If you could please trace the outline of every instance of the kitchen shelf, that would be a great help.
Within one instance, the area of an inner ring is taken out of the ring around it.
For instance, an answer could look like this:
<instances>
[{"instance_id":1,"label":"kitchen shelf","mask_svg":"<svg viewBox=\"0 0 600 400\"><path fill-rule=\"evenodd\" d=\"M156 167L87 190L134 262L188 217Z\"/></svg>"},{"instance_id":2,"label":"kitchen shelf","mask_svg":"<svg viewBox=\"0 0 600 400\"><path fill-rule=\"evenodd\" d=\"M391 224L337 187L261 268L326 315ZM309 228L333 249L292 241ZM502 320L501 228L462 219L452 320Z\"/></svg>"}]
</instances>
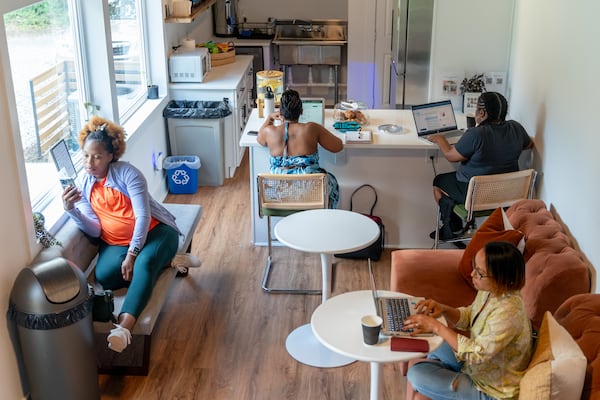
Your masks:
<instances>
[{"instance_id":1,"label":"kitchen shelf","mask_svg":"<svg viewBox=\"0 0 600 400\"><path fill-rule=\"evenodd\" d=\"M169 17L165 18L165 23L190 23L194 21L196 17L197 17L201 14L207 10L214 4L215 4L216 0L204 0L192 8L190 16L180 17Z\"/></svg>"}]
</instances>

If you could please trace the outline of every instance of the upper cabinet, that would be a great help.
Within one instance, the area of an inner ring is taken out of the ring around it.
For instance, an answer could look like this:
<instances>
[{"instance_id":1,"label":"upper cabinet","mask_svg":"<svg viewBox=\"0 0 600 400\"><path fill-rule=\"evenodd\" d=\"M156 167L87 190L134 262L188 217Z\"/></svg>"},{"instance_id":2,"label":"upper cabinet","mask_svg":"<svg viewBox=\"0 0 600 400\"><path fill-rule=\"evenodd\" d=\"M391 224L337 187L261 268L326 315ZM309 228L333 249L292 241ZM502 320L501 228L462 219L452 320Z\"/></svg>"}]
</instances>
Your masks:
<instances>
[{"instance_id":1,"label":"upper cabinet","mask_svg":"<svg viewBox=\"0 0 600 400\"><path fill-rule=\"evenodd\" d=\"M166 23L189 23L193 22L196 18L204 12L208 10L217 0L204 0L192 7L191 12L189 16L180 17L170 16L164 19Z\"/></svg>"}]
</instances>

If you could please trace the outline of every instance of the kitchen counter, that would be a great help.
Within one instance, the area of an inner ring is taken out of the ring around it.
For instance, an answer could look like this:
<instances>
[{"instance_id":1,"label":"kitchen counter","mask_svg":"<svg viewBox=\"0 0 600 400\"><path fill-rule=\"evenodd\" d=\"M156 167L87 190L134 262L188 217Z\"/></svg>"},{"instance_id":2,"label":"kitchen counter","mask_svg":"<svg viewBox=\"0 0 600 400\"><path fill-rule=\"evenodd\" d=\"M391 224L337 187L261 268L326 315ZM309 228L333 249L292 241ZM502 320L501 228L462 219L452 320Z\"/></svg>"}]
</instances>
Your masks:
<instances>
[{"instance_id":1,"label":"kitchen counter","mask_svg":"<svg viewBox=\"0 0 600 400\"><path fill-rule=\"evenodd\" d=\"M367 110L368 123L363 126L362 130L371 131L373 139L371 143L352 143L346 144L346 148L385 149L422 149L426 150L437 149L436 145L422 140L417 137L416 130L411 110L399 110L381 109L379 110ZM258 130L264 121L264 119L259 118L257 110L254 110L249 119L245 130L240 142L241 146L249 147L254 146L260 146L256 141L256 136L248 135L247 132L251 130ZM332 109L326 109L324 126L331 132L335 134L344 140L344 134L336 130L333 126L334 122ZM391 123L399 125L403 128L402 132L393 134L389 133L379 133L378 126ZM456 117L459 128L466 128L466 118L462 115L457 114Z\"/></svg>"},{"instance_id":2,"label":"kitchen counter","mask_svg":"<svg viewBox=\"0 0 600 400\"><path fill-rule=\"evenodd\" d=\"M386 232L385 245L392 248L430 248L433 243L428 234L434 229L437 206L433 200L432 185L434 174L431 157L433 157L437 173L451 171L455 167L442 157L438 157L439 151L437 145L418 140L411 110L368 110L369 124L363 128L373 130L373 142L365 144L346 144L342 152L334 154L319 148L320 165L335 175L340 186L340 201L338 208L349 209L350 196L354 189L365 183L369 183L378 191L378 201L373 214L382 217ZM266 245L266 221L259 218L256 195L256 174L269 171L269 156L268 149L259 145L254 135L248 135L249 130L258 130L264 120L258 117L257 109L253 109L239 144L249 148L251 197L251 242L257 245ZM403 132L398 134L377 133L377 126L390 123L400 124L403 128ZM368 212L371 205L369 199L361 198L353 203L354 211ZM333 128L333 110L328 109L325 113L325 126L336 135L344 136ZM457 114L459 127L466 127L466 117Z\"/></svg>"}]
</instances>

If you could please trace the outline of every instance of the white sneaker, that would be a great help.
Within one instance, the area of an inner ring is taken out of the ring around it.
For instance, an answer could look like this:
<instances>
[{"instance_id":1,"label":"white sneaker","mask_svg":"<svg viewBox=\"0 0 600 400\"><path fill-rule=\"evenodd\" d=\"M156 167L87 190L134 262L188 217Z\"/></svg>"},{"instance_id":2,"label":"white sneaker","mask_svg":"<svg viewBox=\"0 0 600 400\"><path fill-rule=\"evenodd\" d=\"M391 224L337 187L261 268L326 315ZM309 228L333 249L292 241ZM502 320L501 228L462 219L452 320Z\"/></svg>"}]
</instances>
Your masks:
<instances>
[{"instance_id":1,"label":"white sneaker","mask_svg":"<svg viewBox=\"0 0 600 400\"><path fill-rule=\"evenodd\" d=\"M201 262L198 258L194 256L189 253L182 253L176 254L171 262L171 266L177 269L182 273L186 273L189 268L198 268L201 266Z\"/></svg>"},{"instance_id":2,"label":"white sneaker","mask_svg":"<svg viewBox=\"0 0 600 400\"><path fill-rule=\"evenodd\" d=\"M108 344L108 348L116 352L121 353L131 342L132 335L129 330L115 323L115 328L111 330L111 331L107 338Z\"/></svg>"}]
</instances>

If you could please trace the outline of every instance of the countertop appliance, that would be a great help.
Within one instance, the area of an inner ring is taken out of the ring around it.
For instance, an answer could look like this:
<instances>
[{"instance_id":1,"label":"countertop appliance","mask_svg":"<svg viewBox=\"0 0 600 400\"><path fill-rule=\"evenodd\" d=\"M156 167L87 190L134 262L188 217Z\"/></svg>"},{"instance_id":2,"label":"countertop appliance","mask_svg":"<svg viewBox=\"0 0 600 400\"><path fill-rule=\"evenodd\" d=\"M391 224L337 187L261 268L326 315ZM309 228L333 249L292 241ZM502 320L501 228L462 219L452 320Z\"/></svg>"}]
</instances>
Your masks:
<instances>
[{"instance_id":1,"label":"countertop appliance","mask_svg":"<svg viewBox=\"0 0 600 400\"><path fill-rule=\"evenodd\" d=\"M215 37L229 37L237 35L237 0L216 0L213 6L213 24Z\"/></svg>"},{"instance_id":2,"label":"countertop appliance","mask_svg":"<svg viewBox=\"0 0 600 400\"><path fill-rule=\"evenodd\" d=\"M392 0L392 45L392 50L390 78L390 95L389 104L394 105L398 108L408 108L412 105L426 103L428 99L431 46L433 15L433 0Z\"/></svg>"},{"instance_id":3,"label":"countertop appliance","mask_svg":"<svg viewBox=\"0 0 600 400\"><path fill-rule=\"evenodd\" d=\"M179 48L173 53L171 55L169 59L169 73L171 82L190 82L199 83L203 82L207 74L210 70L210 60L208 50L207 48L192 48L194 49Z\"/></svg>"}]
</instances>

